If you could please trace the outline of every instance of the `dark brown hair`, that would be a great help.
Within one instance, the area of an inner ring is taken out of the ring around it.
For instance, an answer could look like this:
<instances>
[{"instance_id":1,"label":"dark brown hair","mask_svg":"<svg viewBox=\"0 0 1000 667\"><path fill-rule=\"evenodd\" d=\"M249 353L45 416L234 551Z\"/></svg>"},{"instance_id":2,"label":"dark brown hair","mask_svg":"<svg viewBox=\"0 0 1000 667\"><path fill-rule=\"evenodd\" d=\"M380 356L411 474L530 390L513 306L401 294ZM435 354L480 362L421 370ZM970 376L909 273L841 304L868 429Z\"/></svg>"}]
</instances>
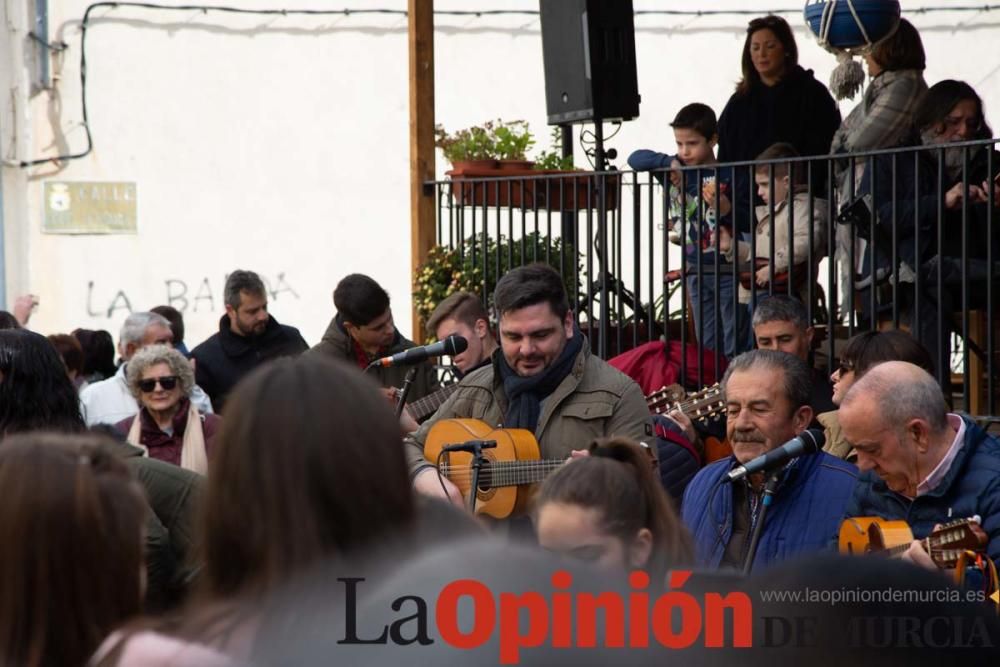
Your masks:
<instances>
[{"instance_id":1,"label":"dark brown hair","mask_svg":"<svg viewBox=\"0 0 1000 667\"><path fill-rule=\"evenodd\" d=\"M770 30L782 44L785 52L785 73L798 64L798 49L791 28L785 19L775 15L768 15L754 19L749 22L741 59L742 77L736 88L736 94L744 95L761 82L760 76L753 64L750 50L752 37L757 32L764 29Z\"/></svg>"},{"instance_id":2,"label":"dark brown hair","mask_svg":"<svg viewBox=\"0 0 1000 667\"><path fill-rule=\"evenodd\" d=\"M143 527L147 514L142 492L124 464L97 436L32 433L7 438L0 447L0 483L5 499L0 505L0 660L4 665L83 665L113 629L140 611L142 597Z\"/></svg>"},{"instance_id":3,"label":"dark brown hair","mask_svg":"<svg viewBox=\"0 0 1000 667\"><path fill-rule=\"evenodd\" d=\"M208 480L199 531L205 557L201 583L203 599L218 601L237 596L255 598L327 558L350 555L410 526L413 514L411 491L397 420L376 387L353 368L325 360L300 358L280 360L258 369L237 387L226 405L226 416L215 444L212 474Z\"/></svg>"},{"instance_id":4,"label":"dark brown hair","mask_svg":"<svg viewBox=\"0 0 1000 667\"><path fill-rule=\"evenodd\" d=\"M916 129L922 132L935 125L940 124L959 103L965 100L973 101L976 105L979 121L979 130L973 138L988 138L992 135L992 131L986 122L982 100L973 87L966 82L954 80L942 80L930 87L923 95L914 112L913 124Z\"/></svg>"},{"instance_id":5,"label":"dark brown hair","mask_svg":"<svg viewBox=\"0 0 1000 667\"><path fill-rule=\"evenodd\" d=\"M81 374L83 369L83 351L79 341L74 336L67 334L52 334L47 337L62 359L68 370Z\"/></svg>"},{"instance_id":6,"label":"dark brown hair","mask_svg":"<svg viewBox=\"0 0 1000 667\"><path fill-rule=\"evenodd\" d=\"M484 305L478 296L469 292L462 291L451 294L439 303L432 313L427 322L426 329L429 334L433 335L444 320L453 319L473 328L478 320L482 319L489 323L489 316Z\"/></svg>"},{"instance_id":7,"label":"dark brown hair","mask_svg":"<svg viewBox=\"0 0 1000 667\"><path fill-rule=\"evenodd\" d=\"M569 310L569 305L563 280L557 271L549 265L537 262L516 268L508 272L498 281L494 293L494 305L498 323L504 313L542 303L548 303L555 314L560 320L564 319Z\"/></svg>"},{"instance_id":8,"label":"dark brown hair","mask_svg":"<svg viewBox=\"0 0 1000 667\"><path fill-rule=\"evenodd\" d=\"M350 274L341 280L335 288L333 296L335 306L343 320L359 327L365 326L385 313L390 308L390 298L387 292L372 278L363 274Z\"/></svg>"},{"instance_id":9,"label":"dark brown hair","mask_svg":"<svg viewBox=\"0 0 1000 667\"><path fill-rule=\"evenodd\" d=\"M754 160L761 161L775 160L783 158L798 158L800 154L791 143L779 142L768 147L757 156ZM793 171L792 185L801 185L806 183L808 166L804 163L797 163ZM788 175L790 170L790 163L786 162L773 164L773 173L775 178L782 178ZM760 164L755 167L755 174L772 174L772 166L768 164Z\"/></svg>"},{"instance_id":10,"label":"dark brown hair","mask_svg":"<svg viewBox=\"0 0 1000 667\"><path fill-rule=\"evenodd\" d=\"M929 352L921 343L905 331L899 330L871 331L858 334L848 340L840 355L841 361L852 365L856 380L873 367L886 361L904 361L918 366L931 374L935 373L933 361Z\"/></svg>"},{"instance_id":11,"label":"dark brown hair","mask_svg":"<svg viewBox=\"0 0 1000 667\"><path fill-rule=\"evenodd\" d=\"M589 447L590 456L574 460L551 474L542 485L535 499L534 506L536 514L548 502L565 503L599 511L604 531L628 542L643 528L649 529L653 536L653 548L646 569L653 581L663 584L666 571L671 567L693 563L693 550L690 536L681 522L671 500L654 474L651 457L644 452L643 445L622 436L595 440Z\"/></svg>"},{"instance_id":12,"label":"dark brown hair","mask_svg":"<svg viewBox=\"0 0 1000 667\"><path fill-rule=\"evenodd\" d=\"M890 36L874 44L871 50L871 56L882 69L886 71L908 70L913 69L923 71L926 67L926 60L925 53L920 35L916 28L907 19L900 19L897 28Z\"/></svg>"},{"instance_id":13,"label":"dark brown hair","mask_svg":"<svg viewBox=\"0 0 1000 667\"><path fill-rule=\"evenodd\" d=\"M695 131L709 141L717 137L718 129L716 114L709 106L702 103L692 103L685 106L679 111L670 125L674 129L689 129Z\"/></svg>"}]
</instances>

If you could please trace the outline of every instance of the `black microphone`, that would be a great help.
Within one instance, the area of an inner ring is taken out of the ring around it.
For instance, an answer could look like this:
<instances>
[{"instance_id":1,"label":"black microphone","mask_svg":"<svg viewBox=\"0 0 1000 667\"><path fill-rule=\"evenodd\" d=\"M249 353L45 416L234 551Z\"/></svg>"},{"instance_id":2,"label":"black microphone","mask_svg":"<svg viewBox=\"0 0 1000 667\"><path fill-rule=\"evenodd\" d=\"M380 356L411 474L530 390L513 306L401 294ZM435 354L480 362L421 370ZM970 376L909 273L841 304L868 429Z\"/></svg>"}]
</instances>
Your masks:
<instances>
[{"instance_id":1,"label":"black microphone","mask_svg":"<svg viewBox=\"0 0 1000 667\"><path fill-rule=\"evenodd\" d=\"M493 448L497 447L497 441L471 440L461 443L447 445L442 448L442 452L451 452L458 451L467 452L475 454L477 450Z\"/></svg>"},{"instance_id":2,"label":"black microphone","mask_svg":"<svg viewBox=\"0 0 1000 667\"><path fill-rule=\"evenodd\" d=\"M414 364L421 362L429 358L444 355L453 356L467 350L468 342L464 337L456 335L450 335L445 340L424 346L410 348L402 352L373 361L368 367L379 366L385 367Z\"/></svg>"},{"instance_id":3,"label":"black microphone","mask_svg":"<svg viewBox=\"0 0 1000 667\"><path fill-rule=\"evenodd\" d=\"M742 479L748 475L773 469L788 462L794 458L819 451L825 443L825 435L823 429L807 429L791 440L779 447L753 459L744 465L739 466L728 473L728 481L736 481Z\"/></svg>"}]
</instances>

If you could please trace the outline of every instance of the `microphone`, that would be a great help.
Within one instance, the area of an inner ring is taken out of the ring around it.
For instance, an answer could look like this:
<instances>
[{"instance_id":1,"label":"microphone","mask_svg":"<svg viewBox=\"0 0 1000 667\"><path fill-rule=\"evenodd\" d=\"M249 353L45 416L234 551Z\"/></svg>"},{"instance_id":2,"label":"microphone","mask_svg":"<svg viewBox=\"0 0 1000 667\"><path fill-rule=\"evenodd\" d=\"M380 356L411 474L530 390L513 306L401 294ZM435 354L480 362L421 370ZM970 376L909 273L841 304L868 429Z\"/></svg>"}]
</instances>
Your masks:
<instances>
[{"instance_id":1,"label":"microphone","mask_svg":"<svg viewBox=\"0 0 1000 667\"><path fill-rule=\"evenodd\" d=\"M495 448L497 445L496 441L471 440L461 443L447 445L442 448L442 452L450 452L459 451L477 454L477 450Z\"/></svg>"},{"instance_id":2,"label":"microphone","mask_svg":"<svg viewBox=\"0 0 1000 667\"><path fill-rule=\"evenodd\" d=\"M396 354L373 361L368 367L379 366L384 367L415 364L423 361L429 358L444 355L453 356L467 350L468 342L463 336L451 335L444 340L425 346L413 347Z\"/></svg>"},{"instance_id":3,"label":"microphone","mask_svg":"<svg viewBox=\"0 0 1000 667\"><path fill-rule=\"evenodd\" d=\"M728 473L728 481L736 481L742 479L748 475L776 468L794 458L819 451L825 443L825 435L822 429L807 429L798 436L779 447L753 459L744 465L739 466Z\"/></svg>"}]
</instances>

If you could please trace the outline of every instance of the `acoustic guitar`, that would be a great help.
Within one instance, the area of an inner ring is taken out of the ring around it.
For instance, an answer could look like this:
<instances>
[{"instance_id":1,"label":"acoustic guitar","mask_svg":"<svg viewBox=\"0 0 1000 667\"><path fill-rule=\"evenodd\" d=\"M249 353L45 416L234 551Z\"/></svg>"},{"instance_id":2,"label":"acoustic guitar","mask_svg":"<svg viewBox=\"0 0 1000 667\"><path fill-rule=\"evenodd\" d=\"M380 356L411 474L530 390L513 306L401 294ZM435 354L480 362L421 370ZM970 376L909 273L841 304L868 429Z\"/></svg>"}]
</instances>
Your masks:
<instances>
[{"instance_id":1,"label":"acoustic guitar","mask_svg":"<svg viewBox=\"0 0 1000 667\"><path fill-rule=\"evenodd\" d=\"M725 400L720 384L716 383L688 397L680 385L672 385L664 387L647 397L647 404L653 414L663 414L670 411L679 410L694 421L706 421L710 419L718 419L725 408ZM715 437L702 435L703 459L705 465L730 456L732 452L732 448L727 439L719 439Z\"/></svg>"},{"instance_id":2,"label":"acoustic guitar","mask_svg":"<svg viewBox=\"0 0 1000 667\"><path fill-rule=\"evenodd\" d=\"M497 447L483 450L485 461L480 473L475 511L499 519L525 512L536 484L542 481L553 471L565 463L565 459L541 459L540 448L532 432L525 429L494 428L485 422L475 419L441 419L432 426L427 435L424 450L425 458L439 467L439 472L451 480L460 490L464 498L468 498L471 488L473 455L468 452L442 452L447 445L461 444L473 440L495 441ZM718 411L721 393L716 386L697 394L687 401L680 404L682 409L692 409L691 418L705 418ZM656 405L658 399L655 394L647 400ZM651 458L655 461L655 452L647 450Z\"/></svg>"},{"instance_id":3,"label":"acoustic guitar","mask_svg":"<svg viewBox=\"0 0 1000 667\"><path fill-rule=\"evenodd\" d=\"M914 538L909 525L902 520L887 520L876 517L858 517L847 519L841 524L838 541L840 553L849 555L876 554L890 557L902 555L909 547ZM966 551L983 552L989 539L980 525L980 517L974 517L953 521L942 525L921 542L925 550L939 568L947 569L956 567L962 554Z\"/></svg>"}]
</instances>

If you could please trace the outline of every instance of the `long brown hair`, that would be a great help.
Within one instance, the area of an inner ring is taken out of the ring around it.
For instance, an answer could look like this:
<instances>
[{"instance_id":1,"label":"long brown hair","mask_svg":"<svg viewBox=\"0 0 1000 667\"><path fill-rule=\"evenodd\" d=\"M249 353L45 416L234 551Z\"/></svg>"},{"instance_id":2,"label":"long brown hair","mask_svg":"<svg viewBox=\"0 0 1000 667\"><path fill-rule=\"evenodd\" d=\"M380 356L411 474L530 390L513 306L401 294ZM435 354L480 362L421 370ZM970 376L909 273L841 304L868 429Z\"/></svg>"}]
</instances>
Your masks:
<instances>
[{"instance_id":1,"label":"long brown hair","mask_svg":"<svg viewBox=\"0 0 1000 667\"><path fill-rule=\"evenodd\" d=\"M755 18L749 22L741 59L742 79L737 83L736 94L743 95L749 93L751 89L761 83L760 75L754 67L750 50L752 37L757 32L764 29L770 30L782 44L785 52L785 75L798 64L798 51L792 30L786 20L776 15L768 15L764 17Z\"/></svg>"},{"instance_id":2,"label":"long brown hair","mask_svg":"<svg viewBox=\"0 0 1000 667\"><path fill-rule=\"evenodd\" d=\"M0 486L5 500L0 504L0 662L5 665L83 665L113 628L140 611L142 595L143 542L142 533L147 510L142 493L125 464L97 436L32 433L7 437L0 447Z\"/></svg>"},{"instance_id":3,"label":"long brown hair","mask_svg":"<svg viewBox=\"0 0 1000 667\"><path fill-rule=\"evenodd\" d=\"M377 387L351 367L313 358L279 360L259 369L236 388L226 406L226 416L216 441L212 473L208 480L199 530L204 553L204 566L200 582L202 599L218 601L237 596L250 599L269 591L329 557L350 555L410 527L414 506L397 422Z\"/></svg>"},{"instance_id":4,"label":"long brown hair","mask_svg":"<svg viewBox=\"0 0 1000 667\"><path fill-rule=\"evenodd\" d=\"M690 536L681 522L671 500L653 473L652 458L645 453L643 445L624 437L596 439L589 447L590 456L574 460L558 469L545 480L536 497L534 506L537 513L546 503L556 502L597 510L600 514L604 531L627 541L631 540L641 528L647 528L653 535L653 547L646 569L653 581L663 583L668 568L693 563L693 550Z\"/></svg>"}]
</instances>

